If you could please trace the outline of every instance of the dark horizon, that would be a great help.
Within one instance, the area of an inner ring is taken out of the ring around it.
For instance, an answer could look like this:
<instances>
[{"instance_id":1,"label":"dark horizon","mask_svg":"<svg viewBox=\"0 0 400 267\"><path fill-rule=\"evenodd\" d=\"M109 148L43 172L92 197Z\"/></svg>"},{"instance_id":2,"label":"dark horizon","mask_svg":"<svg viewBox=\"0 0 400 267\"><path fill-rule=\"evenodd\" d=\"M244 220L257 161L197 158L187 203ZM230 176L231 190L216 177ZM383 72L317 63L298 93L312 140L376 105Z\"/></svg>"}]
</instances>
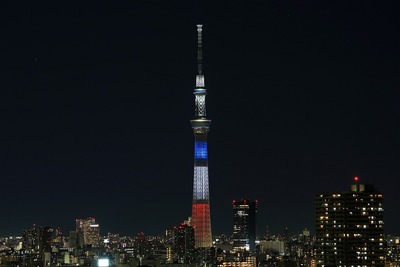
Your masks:
<instances>
[{"instance_id":1,"label":"dark horizon","mask_svg":"<svg viewBox=\"0 0 400 267\"><path fill-rule=\"evenodd\" d=\"M189 121L194 117L193 93L196 71L196 25L201 17L203 28L204 71L207 91L207 116L212 122L208 138L210 183L211 222L214 235L233 232L231 200L245 198L259 200L257 233L261 235L268 224L272 233L281 233L286 225L292 235L307 227L314 233L314 197L317 192L348 191L355 175L364 183L371 183L384 194L385 233L400 234L396 223L399 219L397 200L400 129L399 84L399 21L394 3L362 2L337 2L333 3L277 1L258 1L219 3L208 1L137 1L129 3L52 3L45 5L34 3L4 3L1 12L5 22L1 46L2 59L1 100L2 131L0 176L3 182L3 220L0 224L0 236L17 235L33 224L59 226L64 232L74 228L74 218L96 217L103 233L111 231L133 236L142 231L147 235L161 234L191 215L193 180L193 136Z\"/></svg>"}]
</instances>

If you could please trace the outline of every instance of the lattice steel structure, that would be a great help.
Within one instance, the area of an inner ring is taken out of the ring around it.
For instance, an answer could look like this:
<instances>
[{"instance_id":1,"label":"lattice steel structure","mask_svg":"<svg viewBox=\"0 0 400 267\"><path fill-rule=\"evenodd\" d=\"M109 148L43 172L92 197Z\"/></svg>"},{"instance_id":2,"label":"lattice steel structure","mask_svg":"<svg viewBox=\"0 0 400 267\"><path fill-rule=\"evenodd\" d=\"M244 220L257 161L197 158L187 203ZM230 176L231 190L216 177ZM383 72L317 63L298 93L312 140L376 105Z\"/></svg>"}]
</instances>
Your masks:
<instances>
[{"instance_id":1,"label":"lattice steel structure","mask_svg":"<svg viewBox=\"0 0 400 267\"><path fill-rule=\"evenodd\" d=\"M197 57L198 65L198 72L196 76L196 88L194 89L195 103L195 119L190 120L195 139L194 148L194 177L193 192L192 215L192 224L195 228L195 248L207 248L212 247L212 239L210 213L209 188L208 165L207 135L209 131L211 120L206 119L206 93L204 77L202 70L202 25L197 25L198 39L198 53Z\"/></svg>"}]
</instances>

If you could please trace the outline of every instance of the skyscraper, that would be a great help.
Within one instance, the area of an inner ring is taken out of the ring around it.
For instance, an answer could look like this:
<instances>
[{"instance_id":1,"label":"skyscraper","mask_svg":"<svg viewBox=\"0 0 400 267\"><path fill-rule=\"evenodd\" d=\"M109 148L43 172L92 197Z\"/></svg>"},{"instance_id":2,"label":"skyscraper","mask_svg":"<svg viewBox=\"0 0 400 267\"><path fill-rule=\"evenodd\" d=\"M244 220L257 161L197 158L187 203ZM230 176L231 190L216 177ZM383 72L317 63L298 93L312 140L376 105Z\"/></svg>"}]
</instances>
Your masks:
<instances>
[{"instance_id":1,"label":"skyscraper","mask_svg":"<svg viewBox=\"0 0 400 267\"><path fill-rule=\"evenodd\" d=\"M88 217L90 218L82 219L76 219L76 231L81 232L83 235L83 241L84 245L87 245L98 246L99 241L100 237L100 232L99 224L96 224L95 219L96 218Z\"/></svg>"},{"instance_id":2,"label":"skyscraper","mask_svg":"<svg viewBox=\"0 0 400 267\"><path fill-rule=\"evenodd\" d=\"M86 238L86 245L91 245L94 247L98 247L100 242L100 229L99 224L90 224L88 231L87 229Z\"/></svg>"},{"instance_id":3,"label":"skyscraper","mask_svg":"<svg viewBox=\"0 0 400 267\"><path fill-rule=\"evenodd\" d=\"M24 253L31 254L35 253L39 251L39 237L38 228L36 228L36 225L33 225L32 228L23 230L22 239Z\"/></svg>"},{"instance_id":4,"label":"skyscraper","mask_svg":"<svg viewBox=\"0 0 400 267\"><path fill-rule=\"evenodd\" d=\"M45 252L51 252L51 243L54 237L54 230L51 226L41 227L37 228L34 224L31 229L23 230L22 240L23 246L23 250L28 254L33 254L37 253L41 255Z\"/></svg>"},{"instance_id":5,"label":"skyscraper","mask_svg":"<svg viewBox=\"0 0 400 267\"><path fill-rule=\"evenodd\" d=\"M232 237L233 244L233 249L236 251L254 251L256 236L256 223L257 201L251 201L247 199L243 199L241 200L232 202L233 210L233 239Z\"/></svg>"},{"instance_id":6,"label":"skyscraper","mask_svg":"<svg viewBox=\"0 0 400 267\"><path fill-rule=\"evenodd\" d=\"M209 188L208 165L207 135L209 131L211 121L206 118L206 93L204 76L202 70L202 25L197 25L198 41L198 53L197 58L198 68L198 72L196 76L196 86L194 90L195 100L195 118L190 121L193 131L195 140L194 145L194 178L193 191L192 214L192 224L195 229L195 248L207 248L212 247L212 239L210 213Z\"/></svg>"},{"instance_id":7,"label":"skyscraper","mask_svg":"<svg viewBox=\"0 0 400 267\"><path fill-rule=\"evenodd\" d=\"M174 256L175 260L179 263L183 263L188 264L195 263L195 255L194 232L194 228L191 226L185 224L181 224L180 226L174 228L173 232L174 234Z\"/></svg>"},{"instance_id":8,"label":"skyscraper","mask_svg":"<svg viewBox=\"0 0 400 267\"><path fill-rule=\"evenodd\" d=\"M383 218L383 194L375 190L373 185L358 184L358 177L355 178L350 192L316 193L316 246L317 266L332 266L345 267L354 266L373 266L377 267L384 266L384 234L383 227L384 223Z\"/></svg>"}]
</instances>

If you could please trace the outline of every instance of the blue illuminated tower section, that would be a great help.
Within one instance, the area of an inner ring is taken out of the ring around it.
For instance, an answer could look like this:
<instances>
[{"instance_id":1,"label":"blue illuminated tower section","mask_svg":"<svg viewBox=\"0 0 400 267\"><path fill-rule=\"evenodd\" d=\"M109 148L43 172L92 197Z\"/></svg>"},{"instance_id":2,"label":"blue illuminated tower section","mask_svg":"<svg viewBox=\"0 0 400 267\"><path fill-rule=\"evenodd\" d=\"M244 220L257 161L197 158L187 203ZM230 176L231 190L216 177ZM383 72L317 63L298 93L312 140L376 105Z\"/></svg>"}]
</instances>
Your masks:
<instances>
[{"instance_id":1,"label":"blue illuminated tower section","mask_svg":"<svg viewBox=\"0 0 400 267\"><path fill-rule=\"evenodd\" d=\"M202 70L202 25L197 25L198 39L198 54L197 58L198 64L198 72L196 76L196 88L194 89L195 103L195 119L191 120L191 124L195 138L194 149L194 177L193 192L192 215L192 224L195 230L195 248L207 248L212 247L212 239L210 213L209 188L208 165L207 135L209 131L211 121L206 118L206 93L204 77Z\"/></svg>"}]
</instances>

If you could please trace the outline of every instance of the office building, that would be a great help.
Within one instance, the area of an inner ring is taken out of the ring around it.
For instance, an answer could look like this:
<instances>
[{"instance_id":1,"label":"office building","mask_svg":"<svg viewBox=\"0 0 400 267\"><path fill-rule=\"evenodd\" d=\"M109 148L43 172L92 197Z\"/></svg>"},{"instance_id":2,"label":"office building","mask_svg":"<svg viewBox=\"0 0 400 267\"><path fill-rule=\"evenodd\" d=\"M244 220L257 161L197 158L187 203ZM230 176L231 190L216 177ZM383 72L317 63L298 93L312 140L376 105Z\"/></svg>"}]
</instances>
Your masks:
<instances>
[{"instance_id":1,"label":"office building","mask_svg":"<svg viewBox=\"0 0 400 267\"><path fill-rule=\"evenodd\" d=\"M373 185L363 184L359 184L359 180L356 176L350 192L342 192L320 193L316 194L316 254L318 266L334 267L367 266L383 267L385 254L384 249L384 231L383 208L383 195L375 189Z\"/></svg>"},{"instance_id":2,"label":"office building","mask_svg":"<svg viewBox=\"0 0 400 267\"><path fill-rule=\"evenodd\" d=\"M96 224L95 218L89 217L90 218L82 219L76 219L76 230L77 232L81 232L83 236L83 243L85 246L89 245L95 247L99 245L100 237L100 228L99 224Z\"/></svg>"},{"instance_id":3,"label":"office building","mask_svg":"<svg viewBox=\"0 0 400 267\"><path fill-rule=\"evenodd\" d=\"M174 262L180 263L189 264L195 263L195 245L194 228L191 226L182 224L179 226L174 228L173 232L174 234Z\"/></svg>"},{"instance_id":4,"label":"office building","mask_svg":"<svg viewBox=\"0 0 400 267\"><path fill-rule=\"evenodd\" d=\"M88 245L92 245L92 247L98 247L100 243L100 228L99 224L90 224L86 234L86 244Z\"/></svg>"},{"instance_id":5,"label":"office building","mask_svg":"<svg viewBox=\"0 0 400 267\"><path fill-rule=\"evenodd\" d=\"M233 209L233 234L232 238L234 251L254 251L255 246L256 234L256 219L257 207L258 201L251 201L247 199L243 199L238 201L234 200L232 203Z\"/></svg>"}]
</instances>

